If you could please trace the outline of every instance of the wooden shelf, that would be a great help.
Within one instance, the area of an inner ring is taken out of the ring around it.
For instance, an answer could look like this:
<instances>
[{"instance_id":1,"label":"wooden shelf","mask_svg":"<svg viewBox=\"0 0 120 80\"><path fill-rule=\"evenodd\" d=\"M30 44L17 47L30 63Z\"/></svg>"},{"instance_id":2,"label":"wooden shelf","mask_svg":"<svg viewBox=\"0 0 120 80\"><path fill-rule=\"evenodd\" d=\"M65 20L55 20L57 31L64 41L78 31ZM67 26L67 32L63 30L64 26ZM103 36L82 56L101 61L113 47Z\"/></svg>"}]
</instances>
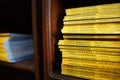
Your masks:
<instances>
[{"instance_id":1,"label":"wooden shelf","mask_svg":"<svg viewBox=\"0 0 120 80\"><path fill-rule=\"evenodd\" d=\"M71 80L87 80L89 79L85 79L74 77L63 75L59 72L61 71L55 71L57 72L49 73L50 77L55 79L59 79L62 80L60 79Z\"/></svg>"},{"instance_id":2,"label":"wooden shelf","mask_svg":"<svg viewBox=\"0 0 120 80\"><path fill-rule=\"evenodd\" d=\"M14 63L0 62L0 65L3 66L14 68L28 71L34 72L34 64L33 59L28 59L18 62Z\"/></svg>"}]
</instances>

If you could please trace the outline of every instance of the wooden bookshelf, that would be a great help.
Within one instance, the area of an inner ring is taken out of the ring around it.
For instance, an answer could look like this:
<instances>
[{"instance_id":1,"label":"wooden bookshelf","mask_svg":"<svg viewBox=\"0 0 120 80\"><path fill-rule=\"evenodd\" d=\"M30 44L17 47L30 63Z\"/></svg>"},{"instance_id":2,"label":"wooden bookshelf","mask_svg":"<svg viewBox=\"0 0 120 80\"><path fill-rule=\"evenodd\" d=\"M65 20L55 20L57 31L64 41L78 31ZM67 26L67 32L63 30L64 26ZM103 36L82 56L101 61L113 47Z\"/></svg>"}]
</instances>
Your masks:
<instances>
[{"instance_id":1,"label":"wooden bookshelf","mask_svg":"<svg viewBox=\"0 0 120 80\"><path fill-rule=\"evenodd\" d=\"M42 11L43 17L42 16L43 22L43 45L44 51L43 49L44 61L44 73L45 71L44 76L45 80L52 80L50 79L55 80L53 79L58 80L82 80L79 78L75 78L70 76L66 76L61 74L61 67L62 57L60 52L59 51L57 46L58 40L63 38L61 31L63 24L63 18L65 15L65 9L69 8L78 7L89 6L101 4L116 3L119 1L115 0L114 1L104 0L100 1L96 0L81 0L83 1L77 0L71 0L67 1L63 0L43 0L43 6L42 4L43 13Z\"/></svg>"},{"instance_id":2,"label":"wooden bookshelf","mask_svg":"<svg viewBox=\"0 0 120 80\"><path fill-rule=\"evenodd\" d=\"M5 32L19 33L23 33L28 34L28 33L33 35L34 51L34 56L33 58L24 60L19 62L13 63L1 62L0 60L0 67L4 66L3 73L7 68L11 68L9 69L13 70L13 78L16 73L14 74L17 68L18 71L21 70L21 72L17 72L17 73L22 74L22 70L23 72L23 74L33 77L35 76L35 79L33 80L43 80L43 67L42 50L42 20L41 16L42 12L42 8L41 3L42 5L42 0L10 0L1 0L0 3L0 33ZM8 72L7 75L12 74L11 72ZM31 73L32 73L34 74L31 75ZM1 75L2 73L2 72L0 73ZM39 29L39 34L38 32ZM3 76L5 76L4 74ZM10 78L8 79L10 80ZM29 74L30 73L30 76Z\"/></svg>"}]
</instances>

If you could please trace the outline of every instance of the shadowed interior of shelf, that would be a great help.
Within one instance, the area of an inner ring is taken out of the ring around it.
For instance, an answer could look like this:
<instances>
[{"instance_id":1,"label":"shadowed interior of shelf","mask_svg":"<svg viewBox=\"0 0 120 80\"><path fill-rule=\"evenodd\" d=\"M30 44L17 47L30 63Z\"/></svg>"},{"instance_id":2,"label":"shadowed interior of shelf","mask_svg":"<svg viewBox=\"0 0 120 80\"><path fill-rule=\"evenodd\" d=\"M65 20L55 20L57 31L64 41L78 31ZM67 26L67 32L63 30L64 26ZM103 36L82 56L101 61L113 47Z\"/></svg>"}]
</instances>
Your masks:
<instances>
[{"instance_id":1,"label":"shadowed interior of shelf","mask_svg":"<svg viewBox=\"0 0 120 80\"><path fill-rule=\"evenodd\" d=\"M13 68L6 66L2 65L4 66L0 66L0 80L35 80L35 76L33 72L30 72L26 71Z\"/></svg>"},{"instance_id":2,"label":"shadowed interior of shelf","mask_svg":"<svg viewBox=\"0 0 120 80\"><path fill-rule=\"evenodd\" d=\"M102 1L94 0L90 1L92 0L84 0L78 1L80 0L76 0L72 1L74 0L69 0L69 3L68 1L60 0L59 1L59 3L62 4L63 7L66 8L72 8L79 7L90 6L103 4L116 3L120 2L116 0L110 0L112 1L108 0L100 0Z\"/></svg>"},{"instance_id":3,"label":"shadowed interior of shelf","mask_svg":"<svg viewBox=\"0 0 120 80\"><path fill-rule=\"evenodd\" d=\"M5 1L7 2L3 1L3 4L0 5L0 32L10 32L25 33L31 33L32 31L32 23L31 8L31 0L16 0L18 1L14 0L7 0Z\"/></svg>"}]
</instances>

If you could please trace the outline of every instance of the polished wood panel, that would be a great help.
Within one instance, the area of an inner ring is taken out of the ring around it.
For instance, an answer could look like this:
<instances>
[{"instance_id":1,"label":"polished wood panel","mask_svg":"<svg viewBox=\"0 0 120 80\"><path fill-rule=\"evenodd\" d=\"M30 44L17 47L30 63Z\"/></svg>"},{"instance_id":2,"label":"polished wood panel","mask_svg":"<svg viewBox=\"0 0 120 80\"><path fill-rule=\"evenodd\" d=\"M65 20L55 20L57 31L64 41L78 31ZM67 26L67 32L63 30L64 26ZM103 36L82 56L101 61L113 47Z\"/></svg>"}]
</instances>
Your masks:
<instances>
[{"instance_id":1,"label":"polished wood panel","mask_svg":"<svg viewBox=\"0 0 120 80\"><path fill-rule=\"evenodd\" d=\"M36 80L43 80L43 58L42 54L43 56L42 49L43 49L42 46L42 0L32 0L32 27L33 29L32 28L33 32L34 48L34 61L35 65L34 69L35 69Z\"/></svg>"}]
</instances>

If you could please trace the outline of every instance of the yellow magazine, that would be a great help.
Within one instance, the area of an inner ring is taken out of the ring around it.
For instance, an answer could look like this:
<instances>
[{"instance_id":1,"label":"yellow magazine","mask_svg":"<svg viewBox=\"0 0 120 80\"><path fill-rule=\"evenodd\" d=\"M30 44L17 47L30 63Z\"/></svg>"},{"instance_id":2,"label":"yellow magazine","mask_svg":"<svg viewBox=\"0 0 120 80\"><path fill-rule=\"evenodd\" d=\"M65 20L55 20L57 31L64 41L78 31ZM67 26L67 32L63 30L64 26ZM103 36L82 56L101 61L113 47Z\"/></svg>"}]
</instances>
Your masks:
<instances>
[{"instance_id":1,"label":"yellow magazine","mask_svg":"<svg viewBox=\"0 0 120 80\"><path fill-rule=\"evenodd\" d=\"M64 17L63 21L67 21L76 20L91 19L95 19L108 18L119 18L120 16L120 9L118 9L114 11L114 14L110 12L108 13L87 13L76 15L72 15L64 16Z\"/></svg>"},{"instance_id":2,"label":"yellow magazine","mask_svg":"<svg viewBox=\"0 0 120 80\"><path fill-rule=\"evenodd\" d=\"M120 48L106 48L102 47L104 48L96 47L84 47L80 46L82 47L74 46L57 46L61 49L70 49L73 50L71 49L77 50L83 51L82 50L86 51L84 50L89 51L98 51L111 52L120 52Z\"/></svg>"},{"instance_id":3,"label":"yellow magazine","mask_svg":"<svg viewBox=\"0 0 120 80\"><path fill-rule=\"evenodd\" d=\"M74 50L72 51L64 51L66 50L62 51L61 49L62 53L62 57L65 58L69 58L78 59L82 59L87 60L85 59L89 60L93 60L104 61L119 62L120 62L120 54L119 56L115 55L111 55L107 54L109 55L105 54L103 53L105 52L95 52L97 53L89 52L91 53L87 52L88 53L84 52L86 53L82 52L78 51L80 52L78 52ZM109 51L109 53L110 53L110 52Z\"/></svg>"},{"instance_id":4,"label":"yellow magazine","mask_svg":"<svg viewBox=\"0 0 120 80\"><path fill-rule=\"evenodd\" d=\"M109 73L113 73L117 75L120 74L120 71L115 69L101 68L96 67L92 66L94 67L85 66L81 66L71 65L61 64L61 69L71 69L78 70L91 71L100 72Z\"/></svg>"},{"instance_id":5,"label":"yellow magazine","mask_svg":"<svg viewBox=\"0 0 120 80\"><path fill-rule=\"evenodd\" d=\"M64 46L62 45L67 46L80 46L84 47L82 46L86 47L84 46L88 47L86 46L91 47L106 47L111 48L109 47L113 48L112 47L116 48L120 48L120 41L107 41L93 40L59 40L58 45L60 45Z\"/></svg>"},{"instance_id":6,"label":"yellow magazine","mask_svg":"<svg viewBox=\"0 0 120 80\"><path fill-rule=\"evenodd\" d=\"M118 78L119 77L120 79L119 74L120 73L117 73L105 72L101 70L97 70L90 68L92 69L87 70L84 68L75 68L77 67L72 68L68 66L67 67L63 65L62 68L62 70L75 70L80 72L84 72L90 74L88 73L92 73L93 77L94 75L98 75L102 77L108 76L107 77L109 76L110 77Z\"/></svg>"},{"instance_id":7,"label":"yellow magazine","mask_svg":"<svg viewBox=\"0 0 120 80\"><path fill-rule=\"evenodd\" d=\"M0 61L11 62L11 60L7 59L7 58L0 55Z\"/></svg>"},{"instance_id":8,"label":"yellow magazine","mask_svg":"<svg viewBox=\"0 0 120 80\"><path fill-rule=\"evenodd\" d=\"M120 64L117 62L111 62L107 61L109 62L105 61L102 61L90 60L74 59L68 58L62 58L62 64L71 65L71 64L77 66L84 66L88 67L86 66L92 67L105 68L111 69L115 69L120 70Z\"/></svg>"},{"instance_id":9,"label":"yellow magazine","mask_svg":"<svg viewBox=\"0 0 120 80\"><path fill-rule=\"evenodd\" d=\"M75 70L67 69L63 69L62 72L63 75L65 75L77 77L86 79L95 80L119 80L120 78L118 77L110 76L98 74L94 74L91 72L87 73L89 72Z\"/></svg>"},{"instance_id":10,"label":"yellow magazine","mask_svg":"<svg viewBox=\"0 0 120 80\"><path fill-rule=\"evenodd\" d=\"M0 48L3 48L4 46L4 44L0 42Z\"/></svg>"},{"instance_id":11,"label":"yellow magazine","mask_svg":"<svg viewBox=\"0 0 120 80\"><path fill-rule=\"evenodd\" d=\"M109 35L111 34L106 35L102 34L104 35L99 34L101 35L93 35L87 34L89 35L84 34L86 35L80 34L63 34L63 38L66 39L114 39L112 40L116 39L119 40L120 39L120 35Z\"/></svg>"},{"instance_id":12,"label":"yellow magazine","mask_svg":"<svg viewBox=\"0 0 120 80\"><path fill-rule=\"evenodd\" d=\"M61 30L63 34L120 34L120 23L105 23L103 24L89 24L77 25L73 25L69 26L71 25L67 26L65 24L65 27L64 25L62 30Z\"/></svg>"},{"instance_id":13,"label":"yellow magazine","mask_svg":"<svg viewBox=\"0 0 120 80\"><path fill-rule=\"evenodd\" d=\"M0 51L0 56L5 57L9 56L8 55L8 54L9 53Z\"/></svg>"},{"instance_id":14,"label":"yellow magazine","mask_svg":"<svg viewBox=\"0 0 120 80\"><path fill-rule=\"evenodd\" d=\"M64 21L63 24L66 25L81 24L92 23L102 23L115 22L120 22L120 18L105 18L107 19L103 18L105 19L92 19L80 20L67 21Z\"/></svg>"},{"instance_id":15,"label":"yellow magazine","mask_svg":"<svg viewBox=\"0 0 120 80\"><path fill-rule=\"evenodd\" d=\"M81 7L76 8L72 8L66 9L66 15L74 15L86 13L101 13L110 12L110 10L113 14L114 11L111 11L115 9L120 9L120 3L112 3L110 4L104 4L91 6Z\"/></svg>"},{"instance_id":16,"label":"yellow magazine","mask_svg":"<svg viewBox=\"0 0 120 80\"><path fill-rule=\"evenodd\" d=\"M112 52L108 51L110 52L106 51L98 51L86 50L81 50L75 49L77 50L71 49L60 49L60 51L65 52L76 53L87 54L85 55L89 54L90 55L91 53L91 56L95 54L106 55L107 55L120 56L120 53L119 55L120 52L115 52L111 51Z\"/></svg>"},{"instance_id":17,"label":"yellow magazine","mask_svg":"<svg viewBox=\"0 0 120 80\"><path fill-rule=\"evenodd\" d=\"M3 41L3 43L9 39L11 37L0 37L0 43L2 43Z\"/></svg>"},{"instance_id":18,"label":"yellow magazine","mask_svg":"<svg viewBox=\"0 0 120 80\"><path fill-rule=\"evenodd\" d=\"M10 35L7 33L0 33L0 37L3 36L1 37L6 36L8 37Z\"/></svg>"},{"instance_id":19,"label":"yellow magazine","mask_svg":"<svg viewBox=\"0 0 120 80\"><path fill-rule=\"evenodd\" d=\"M6 49L1 47L0 46L0 51L5 52L6 52Z\"/></svg>"}]
</instances>

